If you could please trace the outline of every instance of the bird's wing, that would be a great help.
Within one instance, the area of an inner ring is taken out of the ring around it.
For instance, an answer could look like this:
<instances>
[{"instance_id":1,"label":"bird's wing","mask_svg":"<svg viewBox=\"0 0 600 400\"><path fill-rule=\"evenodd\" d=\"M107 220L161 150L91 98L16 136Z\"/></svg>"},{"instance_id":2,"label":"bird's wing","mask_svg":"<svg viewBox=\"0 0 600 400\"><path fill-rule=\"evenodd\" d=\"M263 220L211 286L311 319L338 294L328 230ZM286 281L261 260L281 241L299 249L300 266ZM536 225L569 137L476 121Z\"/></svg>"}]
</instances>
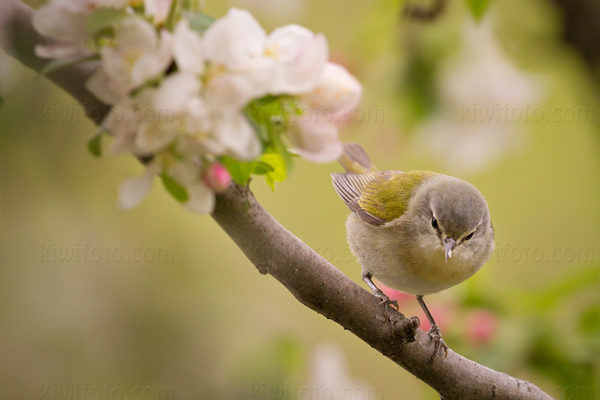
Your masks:
<instances>
[{"instance_id":1,"label":"bird's wing","mask_svg":"<svg viewBox=\"0 0 600 400\"><path fill-rule=\"evenodd\" d=\"M360 174L368 174L372 172L376 172L377 168L372 163L365 151L361 146L355 143L345 143L343 146L343 154L339 160L340 164L343 166L347 173Z\"/></svg>"},{"instance_id":2,"label":"bird's wing","mask_svg":"<svg viewBox=\"0 0 600 400\"><path fill-rule=\"evenodd\" d=\"M398 218L403 215L407 208L413 191L427 178L436 174L428 171L411 171L407 172L391 171L383 171L366 174L332 174L334 187L347 206L353 211L364 221L373 225L380 225Z\"/></svg>"},{"instance_id":3,"label":"bird's wing","mask_svg":"<svg viewBox=\"0 0 600 400\"><path fill-rule=\"evenodd\" d=\"M360 198L364 188L378 173L373 173L365 174L343 173L332 173L333 184L336 191L347 206L354 200Z\"/></svg>"},{"instance_id":4,"label":"bird's wing","mask_svg":"<svg viewBox=\"0 0 600 400\"><path fill-rule=\"evenodd\" d=\"M434 175L434 172L417 170L417 171L400 172L388 171L376 177L365 186L358 201L360 208L379 218L389 221L396 219L402 216L407 209L411 198L416 188L423 183L424 180Z\"/></svg>"},{"instance_id":5,"label":"bird's wing","mask_svg":"<svg viewBox=\"0 0 600 400\"><path fill-rule=\"evenodd\" d=\"M376 177L381 172L374 172L366 174L342 173L331 173L334 188L338 194L351 211L353 211L364 221L373 225L383 225L386 221L371 214L360 208L359 203L358 203L364 188L368 183Z\"/></svg>"}]
</instances>

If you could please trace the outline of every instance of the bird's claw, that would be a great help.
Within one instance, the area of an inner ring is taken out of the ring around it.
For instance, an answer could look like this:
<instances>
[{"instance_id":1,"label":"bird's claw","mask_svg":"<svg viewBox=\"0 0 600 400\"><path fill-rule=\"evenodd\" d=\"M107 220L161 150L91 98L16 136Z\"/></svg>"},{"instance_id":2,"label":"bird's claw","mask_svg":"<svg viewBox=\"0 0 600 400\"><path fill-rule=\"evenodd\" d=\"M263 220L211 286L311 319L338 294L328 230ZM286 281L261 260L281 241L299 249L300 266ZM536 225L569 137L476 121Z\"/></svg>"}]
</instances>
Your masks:
<instances>
[{"instance_id":1,"label":"bird's claw","mask_svg":"<svg viewBox=\"0 0 600 400\"><path fill-rule=\"evenodd\" d=\"M447 358L448 347L445 343L441 335L438 325L430 327L432 328L427 332L431 339L434 343L435 347L434 348L434 352L428 364L432 364L435 360L440 350L443 349L444 353L443 359Z\"/></svg>"},{"instance_id":2,"label":"bird's claw","mask_svg":"<svg viewBox=\"0 0 600 400\"><path fill-rule=\"evenodd\" d=\"M380 293L375 293L376 297L377 297L381 300L379 304L385 304L386 306L390 306L396 309L396 311L399 311L399 308L397 300L393 300L389 299L389 297L382 292L378 292Z\"/></svg>"}]
</instances>

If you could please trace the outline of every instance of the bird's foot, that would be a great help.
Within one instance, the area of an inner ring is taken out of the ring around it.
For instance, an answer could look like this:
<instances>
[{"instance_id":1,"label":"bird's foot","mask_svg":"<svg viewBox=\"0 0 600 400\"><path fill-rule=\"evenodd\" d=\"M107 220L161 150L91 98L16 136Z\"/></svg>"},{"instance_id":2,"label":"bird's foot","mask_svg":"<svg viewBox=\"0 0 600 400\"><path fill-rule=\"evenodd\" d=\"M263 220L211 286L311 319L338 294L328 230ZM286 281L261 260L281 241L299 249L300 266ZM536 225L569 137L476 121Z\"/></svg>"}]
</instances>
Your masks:
<instances>
[{"instance_id":1,"label":"bird's foot","mask_svg":"<svg viewBox=\"0 0 600 400\"><path fill-rule=\"evenodd\" d=\"M399 310L398 302L395 300L390 300L388 296L375 285L372 280L372 276L370 273L363 270L362 278L372 291L375 296L381 300L380 304L384 304L385 311L385 315L389 320L388 308L389 306L394 307L398 312Z\"/></svg>"},{"instance_id":2,"label":"bird's foot","mask_svg":"<svg viewBox=\"0 0 600 400\"><path fill-rule=\"evenodd\" d=\"M380 304L384 304L386 307L390 306L396 309L396 311L399 311L399 308L397 300L392 300L380 290L377 291L373 294L381 300Z\"/></svg>"},{"instance_id":3,"label":"bird's foot","mask_svg":"<svg viewBox=\"0 0 600 400\"><path fill-rule=\"evenodd\" d=\"M445 352L444 353L443 359L447 358L448 347L445 343L440 332L440 328L435 323L428 332L427 332L431 339L435 345L433 354L429 362L429 365L433 363L438 355L441 349Z\"/></svg>"}]
</instances>

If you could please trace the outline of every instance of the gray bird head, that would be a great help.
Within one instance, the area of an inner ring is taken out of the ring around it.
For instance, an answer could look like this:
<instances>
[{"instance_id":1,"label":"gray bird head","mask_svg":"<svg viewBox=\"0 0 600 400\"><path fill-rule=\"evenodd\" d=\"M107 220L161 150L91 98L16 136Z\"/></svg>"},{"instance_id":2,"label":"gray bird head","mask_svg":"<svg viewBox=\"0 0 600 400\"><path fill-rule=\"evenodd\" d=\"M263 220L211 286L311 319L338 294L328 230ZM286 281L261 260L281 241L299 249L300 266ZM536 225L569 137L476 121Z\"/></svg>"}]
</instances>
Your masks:
<instances>
[{"instance_id":1,"label":"gray bird head","mask_svg":"<svg viewBox=\"0 0 600 400\"><path fill-rule=\"evenodd\" d=\"M438 175L421 186L416 194L416 203L413 211L414 220L418 227L420 245L443 256L446 263L452 259L461 263L476 264L482 265L490 259L493 248L493 233L487 203L479 191L472 185L459 179L443 175Z\"/></svg>"}]
</instances>

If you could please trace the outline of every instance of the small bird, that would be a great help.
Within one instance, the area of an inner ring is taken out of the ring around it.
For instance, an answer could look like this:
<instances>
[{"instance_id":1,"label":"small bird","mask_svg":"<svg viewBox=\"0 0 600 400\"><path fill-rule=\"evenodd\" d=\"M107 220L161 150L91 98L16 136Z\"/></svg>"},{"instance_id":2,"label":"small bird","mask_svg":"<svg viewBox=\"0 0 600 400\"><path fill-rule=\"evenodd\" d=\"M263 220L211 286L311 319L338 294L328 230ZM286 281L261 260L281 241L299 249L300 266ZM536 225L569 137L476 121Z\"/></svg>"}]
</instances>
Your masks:
<instances>
[{"instance_id":1,"label":"small bird","mask_svg":"<svg viewBox=\"0 0 600 400\"><path fill-rule=\"evenodd\" d=\"M474 186L460 179L428 171L377 171L362 147L354 143L344 144L344 152L339 161L347 172L331 174L335 190L352 212L346 220L347 240L353 253L362 267L362 278L377 297L384 303L398 307L397 302L388 298L372 281L373 276L387 286L402 292L415 295L432 327L428 332L436 346L431 362L442 348L446 357L448 348L443 340L438 326L423 300L423 296L439 292L461 283L472 276L490 259L494 249L494 232L486 200Z\"/></svg>"}]
</instances>

